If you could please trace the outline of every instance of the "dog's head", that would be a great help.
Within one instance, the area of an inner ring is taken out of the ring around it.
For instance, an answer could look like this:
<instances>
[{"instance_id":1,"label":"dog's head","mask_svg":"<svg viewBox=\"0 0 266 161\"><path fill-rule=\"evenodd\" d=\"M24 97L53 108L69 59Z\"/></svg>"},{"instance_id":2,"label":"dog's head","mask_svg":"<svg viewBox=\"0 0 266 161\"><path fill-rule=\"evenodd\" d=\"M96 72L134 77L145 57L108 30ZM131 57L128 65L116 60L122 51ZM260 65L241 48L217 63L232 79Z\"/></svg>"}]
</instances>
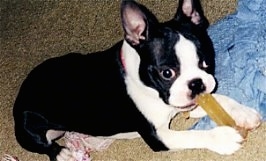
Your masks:
<instances>
[{"instance_id":1,"label":"dog's head","mask_svg":"<svg viewBox=\"0 0 266 161\"><path fill-rule=\"evenodd\" d=\"M180 0L176 14L172 20L162 23L160 23L152 13L145 7L133 1L122 1L121 14L123 26L125 33L126 44L128 44L127 51L131 53L125 55L127 58L126 62L128 75L132 75L133 79L139 79L144 85L156 90L165 103L175 107L184 108L188 107L194 104L196 95L203 93L209 93L213 91L216 85L213 75L214 67L214 53L211 41L207 33L208 22L204 16L199 0Z\"/></svg>"}]
</instances>

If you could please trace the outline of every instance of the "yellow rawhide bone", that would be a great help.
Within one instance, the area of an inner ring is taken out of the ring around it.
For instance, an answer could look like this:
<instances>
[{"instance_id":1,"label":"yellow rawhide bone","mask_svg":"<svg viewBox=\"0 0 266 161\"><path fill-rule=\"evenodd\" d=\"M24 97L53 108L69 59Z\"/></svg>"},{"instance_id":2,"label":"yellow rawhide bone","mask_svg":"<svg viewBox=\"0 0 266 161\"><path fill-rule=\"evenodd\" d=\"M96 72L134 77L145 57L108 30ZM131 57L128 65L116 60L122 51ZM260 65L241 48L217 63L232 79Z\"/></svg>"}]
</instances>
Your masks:
<instances>
[{"instance_id":1,"label":"yellow rawhide bone","mask_svg":"<svg viewBox=\"0 0 266 161\"><path fill-rule=\"evenodd\" d=\"M221 106L213 97L211 94L202 94L198 96L197 95L196 101L206 112L211 119L219 126L229 126L234 128L237 129L244 139L247 135L247 130L241 127L237 126L234 120Z\"/></svg>"}]
</instances>

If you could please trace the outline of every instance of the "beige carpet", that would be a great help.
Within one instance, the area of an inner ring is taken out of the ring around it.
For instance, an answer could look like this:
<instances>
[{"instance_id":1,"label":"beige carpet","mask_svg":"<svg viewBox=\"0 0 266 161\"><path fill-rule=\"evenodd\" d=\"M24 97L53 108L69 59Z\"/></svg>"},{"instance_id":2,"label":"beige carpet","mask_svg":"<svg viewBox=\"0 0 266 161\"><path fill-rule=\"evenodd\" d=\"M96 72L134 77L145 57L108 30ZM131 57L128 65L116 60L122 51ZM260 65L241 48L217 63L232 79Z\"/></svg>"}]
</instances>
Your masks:
<instances>
[{"instance_id":1,"label":"beige carpet","mask_svg":"<svg viewBox=\"0 0 266 161\"><path fill-rule=\"evenodd\" d=\"M12 111L12 106L19 88L23 80L31 69L45 59L74 51L86 53L98 50L104 50L122 38L123 34L120 24L119 9L119 1L105 0L63 0L59 1L43 0L0 0L0 28L1 35L0 38L0 96L0 159L4 153L8 153L18 157L22 161L44 161L49 159L45 156L37 155L23 150L16 142L14 137ZM115 141L107 150L101 152L93 153L93 157L95 161L168 161L172 160L179 161L208 161L212 160L223 161L261 161L266 160L265 154L266 150L266 126L264 123L260 128L249 135L247 142L243 144L243 148L233 155L229 156L222 156L206 150L185 150L174 152L163 152L153 153L144 143L142 139L126 140ZM215 0L202 0L205 11L208 18L213 23L227 14L233 12L236 6L236 0L227 1ZM176 9L176 0L143 0L143 3L147 5L161 20L167 20L172 17ZM191 125L195 120L189 120L187 121L182 118L177 118L181 123L172 125L178 129L184 129Z\"/></svg>"}]
</instances>

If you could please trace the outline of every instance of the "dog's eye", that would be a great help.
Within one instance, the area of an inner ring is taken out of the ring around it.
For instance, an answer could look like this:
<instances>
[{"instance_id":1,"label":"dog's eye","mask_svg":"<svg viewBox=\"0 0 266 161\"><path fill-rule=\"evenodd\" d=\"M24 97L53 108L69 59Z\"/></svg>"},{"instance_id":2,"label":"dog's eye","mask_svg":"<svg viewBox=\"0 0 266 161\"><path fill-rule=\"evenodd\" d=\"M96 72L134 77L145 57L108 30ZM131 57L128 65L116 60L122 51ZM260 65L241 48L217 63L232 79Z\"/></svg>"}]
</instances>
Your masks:
<instances>
[{"instance_id":1,"label":"dog's eye","mask_svg":"<svg viewBox=\"0 0 266 161\"><path fill-rule=\"evenodd\" d=\"M173 79L176 75L175 71L173 69L169 68L167 69L165 69L160 72L161 77L166 80L169 80Z\"/></svg>"}]
</instances>

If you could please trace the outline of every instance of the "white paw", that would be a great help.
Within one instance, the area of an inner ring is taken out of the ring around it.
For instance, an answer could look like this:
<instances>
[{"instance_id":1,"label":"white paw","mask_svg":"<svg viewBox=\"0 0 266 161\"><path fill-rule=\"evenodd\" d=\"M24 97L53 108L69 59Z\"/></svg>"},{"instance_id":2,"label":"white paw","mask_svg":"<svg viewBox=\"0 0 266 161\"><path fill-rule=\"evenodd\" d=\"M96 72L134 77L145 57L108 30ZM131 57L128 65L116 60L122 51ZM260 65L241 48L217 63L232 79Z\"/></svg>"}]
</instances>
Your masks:
<instances>
[{"instance_id":1,"label":"white paw","mask_svg":"<svg viewBox=\"0 0 266 161\"><path fill-rule=\"evenodd\" d=\"M238 126L243 127L246 129L251 130L257 128L261 123L261 117L259 113L253 109L240 104L238 104L242 107L237 108L233 108L231 112L230 113L233 118Z\"/></svg>"},{"instance_id":2,"label":"white paw","mask_svg":"<svg viewBox=\"0 0 266 161\"><path fill-rule=\"evenodd\" d=\"M66 148L65 148L63 149L62 149L60 153L59 152L59 156L58 154L56 158L57 160L58 161L75 161L75 159L74 159L72 154L70 150Z\"/></svg>"},{"instance_id":3,"label":"white paw","mask_svg":"<svg viewBox=\"0 0 266 161\"><path fill-rule=\"evenodd\" d=\"M244 140L240 134L233 128L225 126L220 126L210 130L210 135L208 139L207 146L208 149L223 155L229 155L235 152L241 148L241 144L243 141Z\"/></svg>"},{"instance_id":4,"label":"white paw","mask_svg":"<svg viewBox=\"0 0 266 161\"><path fill-rule=\"evenodd\" d=\"M213 95L216 99L222 106L232 117L235 121L238 126L243 127L246 129L251 130L257 128L261 123L261 118L260 114L253 109L243 105L234 100L233 99L223 95L213 94Z\"/></svg>"}]
</instances>

